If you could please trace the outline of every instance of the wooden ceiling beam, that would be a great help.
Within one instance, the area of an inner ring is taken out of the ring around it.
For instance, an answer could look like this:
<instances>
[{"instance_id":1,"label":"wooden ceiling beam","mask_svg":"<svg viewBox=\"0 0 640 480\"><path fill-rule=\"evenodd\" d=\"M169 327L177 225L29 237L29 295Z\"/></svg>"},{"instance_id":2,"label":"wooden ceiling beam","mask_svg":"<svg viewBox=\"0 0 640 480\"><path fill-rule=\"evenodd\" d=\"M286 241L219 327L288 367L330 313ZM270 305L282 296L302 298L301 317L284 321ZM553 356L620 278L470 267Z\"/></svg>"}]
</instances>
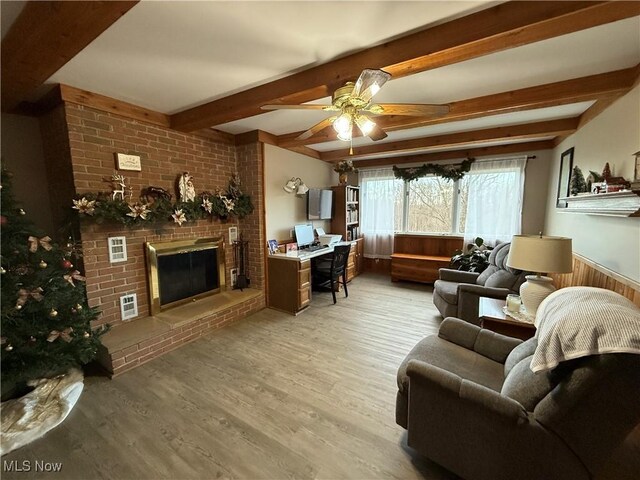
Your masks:
<instances>
[{"instance_id":1,"label":"wooden ceiling beam","mask_svg":"<svg viewBox=\"0 0 640 480\"><path fill-rule=\"evenodd\" d=\"M328 96L335 86L356 78L364 68L383 68L397 78L570 33L634 16L640 15L640 2L628 1L603 2L565 1L524 1L503 3L488 9L426 29L347 56L288 76L172 115L171 119L172 129L190 131L264 113L260 108L264 104L285 103L300 103Z\"/></svg>"},{"instance_id":2,"label":"wooden ceiling beam","mask_svg":"<svg viewBox=\"0 0 640 480\"><path fill-rule=\"evenodd\" d=\"M578 78L468 99L450 103L450 112L438 118L397 116L376 116L376 123L387 132L411 128L415 128L456 121L467 120L480 117L557 106L609 97L613 95L623 95L632 89L637 77L638 66L626 69ZM296 140L303 131L278 136L278 145L286 148L302 145L309 145L338 140L334 130L329 128L306 140ZM354 136L362 136L354 128Z\"/></svg>"},{"instance_id":3,"label":"wooden ceiling beam","mask_svg":"<svg viewBox=\"0 0 640 480\"><path fill-rule=\"evenodd\" d=\"M575 132L578 127L579 117L572 118L524 124L449 134L392 142L380 143L373 145L353 148L353 152L351 155L348 148L330 151L321 152L320 156L322 160L332 162L344 159L356 159L364 156L384 154L399 154L403 152L421 151L453 147L461 145L471 145L493 141L506 141L540 137L564 135Z\"/></svg>"},{"instance_id":4,"label":"wooden ceiling beam","mask_svg":"<svg viewBox=\"0 0 640 480\"><path fill-rule=\"evenodd\" d=\"M76 2L58 1L49 1L27 2L24 8L7 33L1 44L2 72L1 100L3 112L13 111L21 103L28 100L28 96L58 70L133 7L137 4L136 1L80 1Z\"/></svg>"},{"instance_id":5,"label":"wooden ceiling beam","mask_svg":"<svg viewBox=\"0 0 640 480\"><path fill-rule=\"evenodd\" d=\"M554 147L552 139L539 141L518 143L497 146L479 147L466 149L454 150L396 157L388 157L372 159L363 159L354 161L354 165L358 168L387 166L392 165L405 165L409 164L446 161L455 159L472 158L493 155L503 155L515 153L528 152L550 149Z\"/></svg>"}]
</instances>

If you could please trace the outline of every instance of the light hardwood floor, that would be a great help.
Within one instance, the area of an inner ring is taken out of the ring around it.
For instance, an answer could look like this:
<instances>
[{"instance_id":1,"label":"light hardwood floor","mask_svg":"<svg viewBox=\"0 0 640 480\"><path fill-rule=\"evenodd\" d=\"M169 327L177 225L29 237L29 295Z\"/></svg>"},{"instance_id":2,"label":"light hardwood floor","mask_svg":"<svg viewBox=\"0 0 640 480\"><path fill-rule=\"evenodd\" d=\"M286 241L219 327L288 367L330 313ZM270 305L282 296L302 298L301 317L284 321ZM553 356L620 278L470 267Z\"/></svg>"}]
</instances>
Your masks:
<instances>
[{"instance_id":1,"label":"light hardwood floor","mask_svg":"<svg viewBox=\"0 0 640 480\"><path fill-rule=\"evenodd\" d=\"M94 377L87 378L84 393L66 421L43 438L2 458L2 460L63 462L62 474L27 474L29 478L51 477L70 479L195 479L232 478L255 479L452 479L457 477L407 449L404 430L394 423L397 366L419 339L436 331L441 320L431 300L431 288L417 284L391 283L388 276L363 275L351 282L347 300L341 293L333 306L330 293L315 294L311 306L297 318L267 309L111 380ZM2 472L5 479L28 477L23 474Z\"/></svg>"}]
</instances>

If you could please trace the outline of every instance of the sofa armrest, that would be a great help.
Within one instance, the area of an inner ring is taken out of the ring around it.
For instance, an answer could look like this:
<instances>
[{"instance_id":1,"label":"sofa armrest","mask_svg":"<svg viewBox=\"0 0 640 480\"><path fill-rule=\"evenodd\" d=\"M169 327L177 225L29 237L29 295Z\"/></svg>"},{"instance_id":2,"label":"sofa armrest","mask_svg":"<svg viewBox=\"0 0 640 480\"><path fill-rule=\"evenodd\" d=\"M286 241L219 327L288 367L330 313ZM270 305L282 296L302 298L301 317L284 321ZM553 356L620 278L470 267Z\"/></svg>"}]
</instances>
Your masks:
<instances>
[{"instance_id":1,"label":"sofa armrest","mask_svg":"<svg viewBox=\"0 0 640 480\"><path fill-rule=\"evenodd\" d=\"M448 317L442 323L438 332L438 336L443 339L473 351L492 360L503 364L511 351L523 341L516 338L506 336L490 331L456 318Z\"/></svg>"},{"instance_id":2,"label":"sofa armrest","mask_svg":"<svg viewBox=\"0 0 640 480\"><path fill-rule=\"evenodd\" d=\"M481 285L459 284L457 288L458 297L457 312L457 317L477 325L480 325L479 312L479 297L482 296L492 298L506 299L506 296L511 292L505 288L486 287Z\"/></svg>"},{"instance_id":3,"label":"sofa armrest","mask_svg":"<svg viewBox=\"0 0 640 480\"><path fill-rule=\"evenodd\" d=\"M470 283L475 284L476 281L480 273L473 272L461 271L452 269L444 268L439 268L439 277L441 280L462 283Z\"/></svg>"},{"instance_id":4,"label":"sofa armrest","mask_svg":"<svg viewBox=\"0 0 640 480\"><path fill-rule=\"evenodd\" d=\"M438 367L419 360L414 359L408 362L407 373L410 379L409 400L410 410L409 414L410 422L416 417L411 415L412 405L429 405L429 411L436 412L431 402L414 401L414 397L426 395L437 399L437 403L447 404L449 409L454 412L464 409L470 410L476 414L477 422L498 423L502 425L515 425L522 421L528 422L528 415L524 407L518 402L495 391L476 383L463 379L457 375Z\"/></svg>"}]
</instances>

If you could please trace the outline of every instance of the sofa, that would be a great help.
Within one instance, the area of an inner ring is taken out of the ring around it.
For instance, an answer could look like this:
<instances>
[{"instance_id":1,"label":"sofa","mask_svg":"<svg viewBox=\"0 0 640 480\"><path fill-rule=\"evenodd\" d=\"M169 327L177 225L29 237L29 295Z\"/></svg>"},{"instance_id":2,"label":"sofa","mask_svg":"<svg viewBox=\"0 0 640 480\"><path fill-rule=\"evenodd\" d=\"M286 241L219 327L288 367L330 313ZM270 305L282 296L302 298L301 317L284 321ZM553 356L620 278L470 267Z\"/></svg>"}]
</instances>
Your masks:
<instances>
[{"instance_id":1,"label":"sofa","mask_svg":"<svg viewBox=\"0 0 640 480\"><path fill-rule=\"evenodd\" d=\"M504 299L511 293L517 294L521 285L526 281L525 276L531 273L510 268L506 264L511 243L502 243L495 247L491 252L488 259L489 265L482 273L470 272L443 268L439 270L439 279L434 283L433 296L433 302L443 317L456 317L467 321L476 325L480 324L478 312L479 298L484 297Z\"/></svg>"},{"instance_id":2,"label":"sofa","mask_svg":"<svg viewBox=\"0 0 640 480\"><path fill-rule=\"evenodd\" d=\"M412 349L400 366L397 377L396 422L407 430L407 444L418 452L467 480L518 480L591 479L599 473L611 454L640 420L640 355L628 353L612 353L592 355L563 362L548 372L533 373L530 367L538 341L537 337L525 341L501 335L455 318L447 318L442 323L438 334L426 337Z\"/></svg>"}]
</instances>

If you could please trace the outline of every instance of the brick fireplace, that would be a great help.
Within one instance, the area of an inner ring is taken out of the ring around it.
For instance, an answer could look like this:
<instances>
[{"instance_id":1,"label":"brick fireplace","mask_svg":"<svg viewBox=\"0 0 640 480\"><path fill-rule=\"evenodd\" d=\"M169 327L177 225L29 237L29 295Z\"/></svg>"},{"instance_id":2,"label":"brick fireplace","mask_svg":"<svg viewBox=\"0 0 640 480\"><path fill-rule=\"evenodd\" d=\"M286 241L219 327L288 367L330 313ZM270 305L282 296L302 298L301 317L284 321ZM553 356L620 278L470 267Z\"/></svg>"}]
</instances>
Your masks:
<instances>
[{"instance_id":1,"label":"brick fireplace","mask_svg":"<svg viewBox=\"0 0 640 480\"><path fill-rule=\"evenodd\" d=\"M190 221L181 226L168 222L142 227L129 228L119 224L99 224L81 221L79 230L84 252L84 266L89 304L100 308L102 314L94 325L109 324L113 328L103 339L106 348L101 354L101 362L113 375L118 374L264 307L264 232L262 170L262 145L257 142L236 146L231 136L215 139L174 131L166 127L72 103L65 103L41 117L41 128L49 178L54 222L59 226L69 217L72 197L77 194L112 190L108 180L115 172L114 153L136 154L141 157L142 171L119 171L131 186L134 202L143 188L150 186L162 187L175 195L176 180L181 173L187 171L193 176L196 192L225 190L232 174L238 171L242 184L242 190L250 195L255 208L253 213L242 219ZM221 238L224 242L225 262L221 272L225 279L218 295L151 316L149 287L145 257L145 242L155 243L196 238ZM234 257L229 235L229 227L236 227L249 243L248 275L251 280L250 288L242 292L231 289L231 272ZM127 261L113 263L109 261L108 242L109 237L126 237ZM136 294L138 316L124 323L121 317L121 297Z\"/></svg>"}]
</instances>

